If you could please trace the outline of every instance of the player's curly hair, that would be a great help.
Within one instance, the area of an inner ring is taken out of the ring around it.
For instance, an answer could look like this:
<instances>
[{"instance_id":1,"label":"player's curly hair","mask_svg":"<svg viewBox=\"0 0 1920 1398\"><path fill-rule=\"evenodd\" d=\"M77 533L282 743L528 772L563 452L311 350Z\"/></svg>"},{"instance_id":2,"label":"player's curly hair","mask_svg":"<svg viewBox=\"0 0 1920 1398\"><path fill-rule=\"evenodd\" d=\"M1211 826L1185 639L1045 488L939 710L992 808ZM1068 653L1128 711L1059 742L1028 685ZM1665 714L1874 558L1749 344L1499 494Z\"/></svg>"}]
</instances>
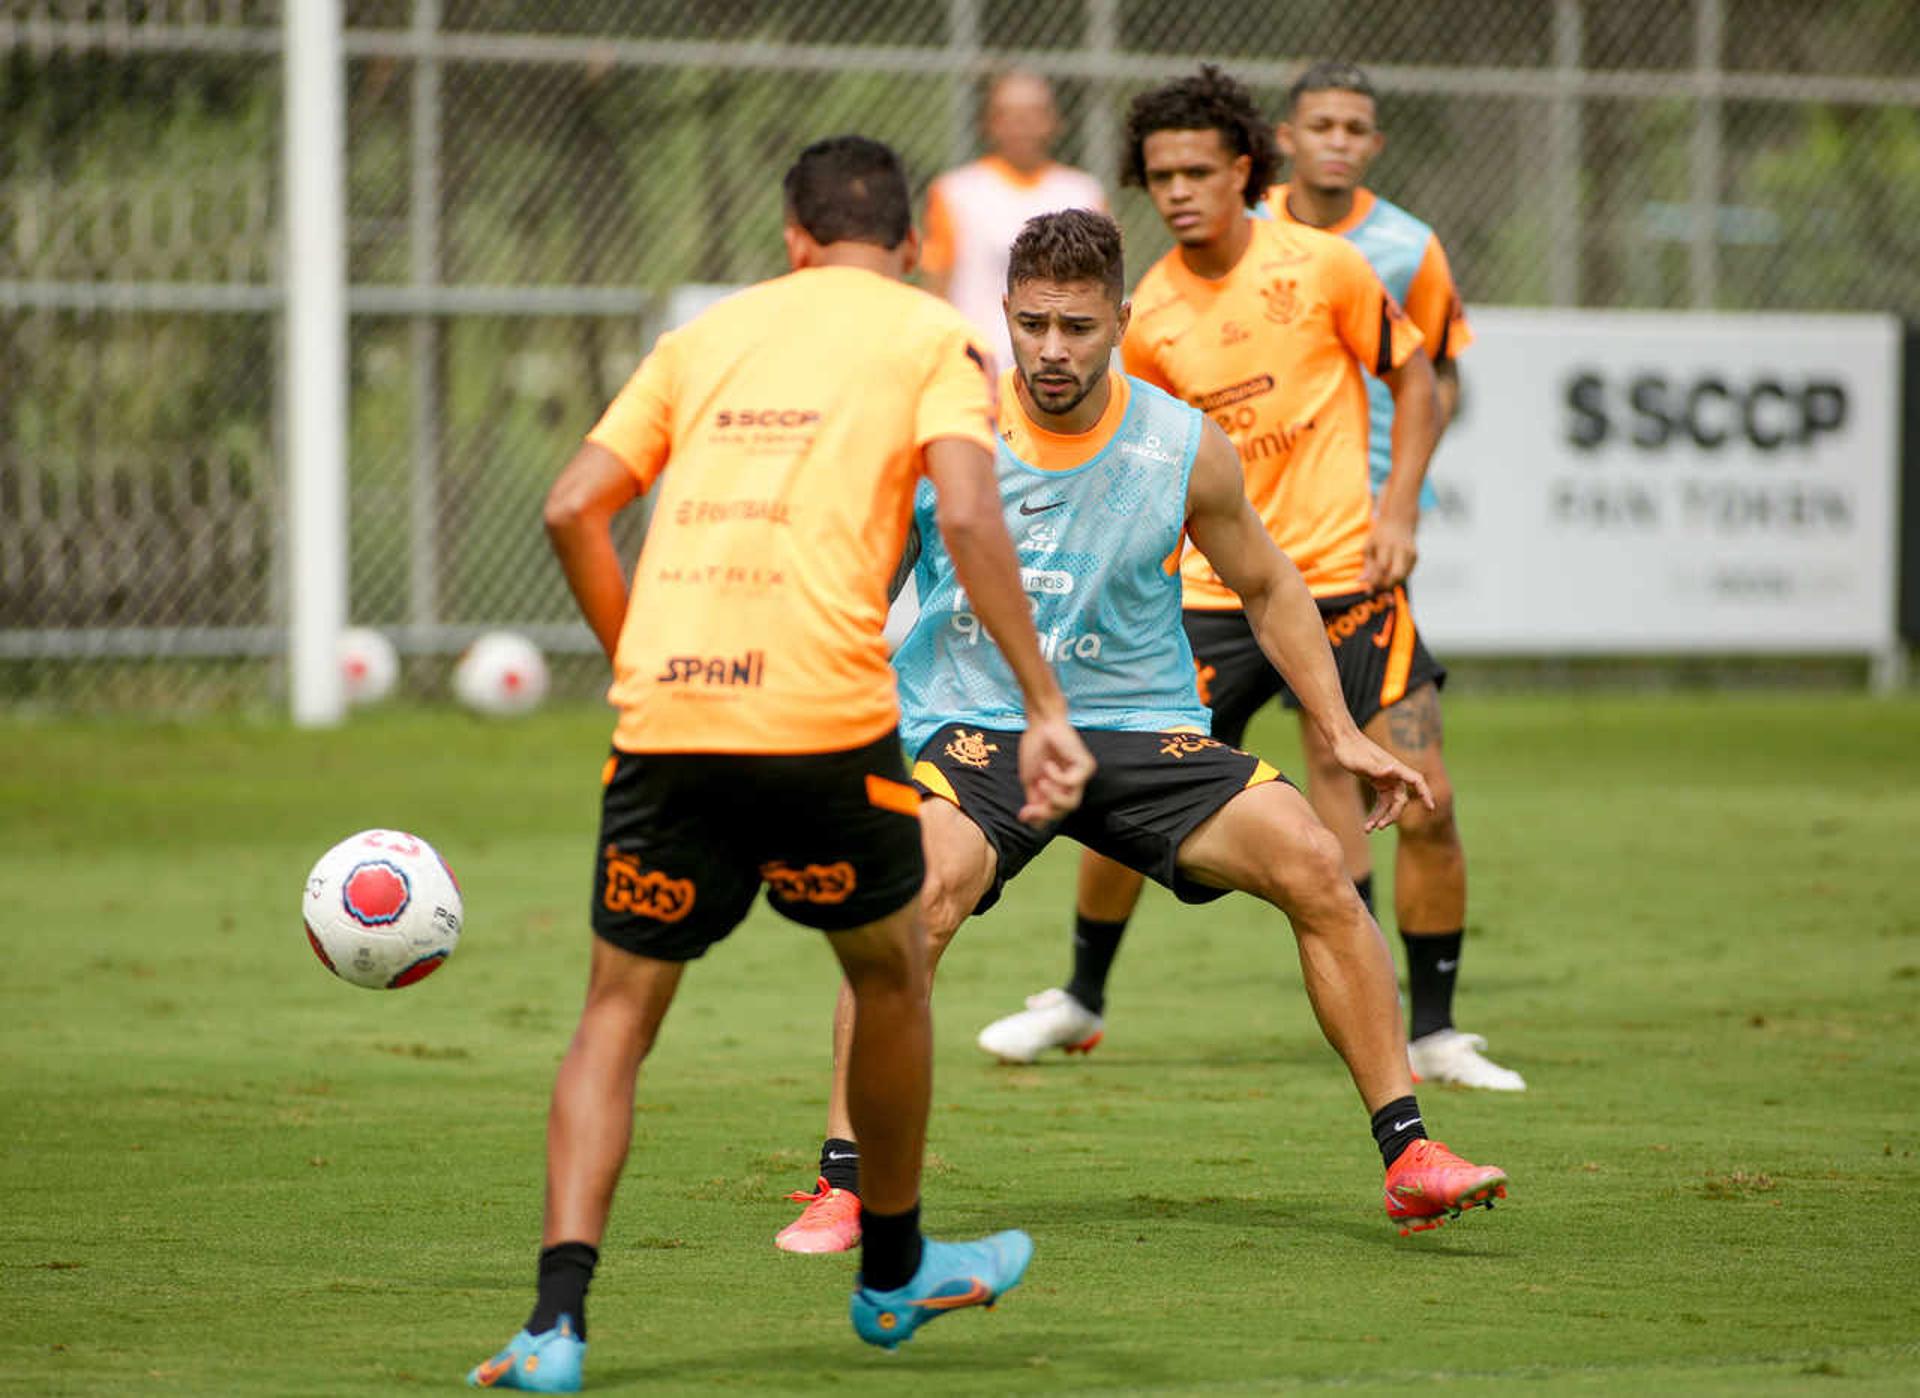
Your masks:
<instances>
[{"instance_id":1,"label":"player's curly hair","mask_svg":"<svg viewBox=\"0 0 1920 1398\"><path fill-rule=\"evenodd\" d=\"M1273 131L1248 89L1216 65L1206 64L1195 74L1136 96L1127 111L1126 154L1121 179L1123 184L1145 187L1144 140L1159 131L1218 130L1230 152L1250 157L1251 167L1243 195L1247 208L1256 206L1272 183L1279 162Z\"/></svg>"},{"instance_id":2,"label":"player's curly hair","mask_svg":"<svg viewBox=\"0 0 1920 1398\"><path fill-rule=\"evenodd\" d=\"M1105 214L1091 209L1070 209L1035 216L1026 222L1010 247L1006 289L1011 293L1019 283L1031 280L1066 282L1092 281L1101 283L1116 306L1124 300L1124 267L1122 230L1116 220Z\"/></svg>"}]
</instances>

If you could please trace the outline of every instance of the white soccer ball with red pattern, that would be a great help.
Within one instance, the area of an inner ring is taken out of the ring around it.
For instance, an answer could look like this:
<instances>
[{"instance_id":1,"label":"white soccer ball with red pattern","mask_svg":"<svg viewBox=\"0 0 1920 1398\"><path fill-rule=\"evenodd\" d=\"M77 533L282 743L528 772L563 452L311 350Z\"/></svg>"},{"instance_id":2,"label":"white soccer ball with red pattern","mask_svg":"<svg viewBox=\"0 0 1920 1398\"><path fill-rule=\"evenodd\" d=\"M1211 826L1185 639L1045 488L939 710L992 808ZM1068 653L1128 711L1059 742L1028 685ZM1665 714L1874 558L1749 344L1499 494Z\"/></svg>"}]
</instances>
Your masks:
<instances>
[{"instance_id":1,"label":"white soccer ball with red pattern","mask_svg":"<svg viewBox=\"0 0 1920 1398\"><path fill-rule=\"evenodd\" d=\"M394 689L398 676L398 658L394 646L380 631L356 626L342 632L337 646L344 696L349 704L363 704L377 702L388 697Z\"/></svg>"},{"instance_id":2,"label":"white soccer ball with red pattern","mask_svg":"<svg viewBox=\"0 0 1920 1398\"><path fill-rule=\"evenodd\" d=\"M531 641L513 632L491 632L477 638L456 663L453 679L455 696L467 707L491 716L515 716L529 712L541 703L548 690L548 671L542 653Z\"/></svg>"},{"instance_id":3,"label":"white soccer ball with red pattern","mask_svg":"<svg viewBox=\"0 0 1920 1398\"><path fill-rule=\"evenodd\" d=\"M427 842L405 832L377 829L363 831L337 844L319 859L307 878L303 908L306 933L315 956L339 977L364 988L400 988L416 983L439 968L458 945L464 905L457 882L445 862Z\"/></svg>"}]
</instances>

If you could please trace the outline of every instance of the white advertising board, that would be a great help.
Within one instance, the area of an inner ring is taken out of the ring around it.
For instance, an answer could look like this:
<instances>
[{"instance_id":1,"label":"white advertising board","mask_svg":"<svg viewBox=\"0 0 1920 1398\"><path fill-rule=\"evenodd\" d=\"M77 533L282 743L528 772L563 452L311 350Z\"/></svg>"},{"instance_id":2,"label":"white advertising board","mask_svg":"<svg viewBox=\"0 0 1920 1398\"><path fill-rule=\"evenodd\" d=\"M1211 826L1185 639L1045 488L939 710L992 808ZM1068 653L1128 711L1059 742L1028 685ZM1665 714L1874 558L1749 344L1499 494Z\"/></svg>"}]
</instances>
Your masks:
<instances>
[{"instance_id":1,"label":"white advertising board","mask_svg":"<svg viewBox=\"0 0 1920 1398\"><path fill-rule=\"evenodd\" d=\"M1423 519L1414 589L1417 614L1437 653L1877 653L1892 646L1895 633L1896 518L1899 436L1899 328L1893 317L1482 310L1471 313L1476 341L1462 356L1463 410L1439 448L1430 476L1442 499Z\"/></svg>"}]
</instances>

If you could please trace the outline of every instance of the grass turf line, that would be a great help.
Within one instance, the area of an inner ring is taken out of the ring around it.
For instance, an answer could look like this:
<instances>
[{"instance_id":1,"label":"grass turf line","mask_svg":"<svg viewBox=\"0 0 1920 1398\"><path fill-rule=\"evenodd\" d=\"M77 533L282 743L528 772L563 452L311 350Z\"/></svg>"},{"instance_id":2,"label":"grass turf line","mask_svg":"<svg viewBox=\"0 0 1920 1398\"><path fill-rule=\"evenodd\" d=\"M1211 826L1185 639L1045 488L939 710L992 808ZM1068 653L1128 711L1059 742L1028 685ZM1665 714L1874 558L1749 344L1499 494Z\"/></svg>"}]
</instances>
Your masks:
<instances>
[{"instance_id":1,"label":"grass turf line","mask_svg":"<svg viewBox=\"0 0 1920 1398\"><path fill-rule=\"evenodd\" d=\"M1919 1012L1920 705L1851 699L1460 699L1447 719L1474 886L1458 1016L1531 1083L1518 1099L1430 1088L1422 1102L1438 1136L1513 1173L1512 1201L1404 1241L1385 1223L1364 1112L1310 1019L1285 926L1251 899L1191 909L1151 893L1114 973L1107 1040L1091 1057L1005 1070L971 1048L977 1027L1066 973L1072 850L1050 851L991 916L965 929L941 976L927 1221L943 1237L1022 1225L1040 1242L1029 1281L993 1314L950 1318L889 1359L858 1344L844 1319L852 1262L775 1253L786 1189L809 1185L821 1122L832 964L814 937L762 912L691 973L643 1081L636 1143L592 1298L594 1391L1089 1392L1256 1392L1289 1388L1403 1392L1408 1379L1472 1391L1910 1392L1920 1374L1910 1302ZM448 1387L514 1329L530 1301L546 1088L579 1002L603 714L562 709L513 726L400 709L324 735L253 726L0 725L0 886L6 901L0 1044L13 1126L0 1161L0 1392L342 1393ZM375 823L413 829L437 843L464 884L468 932L449 968L405 993L363 992L331 979L306 950L295 907L304 870L333 840ZM1269 717L1254 744L1298 770L1289 724Z\"/></svg>"}]
</instances>

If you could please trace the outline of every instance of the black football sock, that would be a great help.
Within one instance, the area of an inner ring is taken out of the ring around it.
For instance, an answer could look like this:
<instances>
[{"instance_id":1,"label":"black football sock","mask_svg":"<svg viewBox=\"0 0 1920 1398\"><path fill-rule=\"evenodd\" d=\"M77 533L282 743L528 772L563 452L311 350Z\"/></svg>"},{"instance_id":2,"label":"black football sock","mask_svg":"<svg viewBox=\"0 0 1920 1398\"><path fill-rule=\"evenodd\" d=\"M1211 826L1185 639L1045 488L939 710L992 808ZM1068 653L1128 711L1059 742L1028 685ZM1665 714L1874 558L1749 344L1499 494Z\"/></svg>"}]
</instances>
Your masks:
<instances>
[{"instance_id":1,"label":"black football sock","mask_svg":"<svg viewBox=\"0 0 1920 1398\"><path fill-rule=\"evenodd\" d=\"M1407 957L1409 996L1411 1003L1410 1039L1417 1039L1431 1033L1452 1027L1452 1003L1463 938L1462 930L1429 934L1409 933L1403 930L1401 934Z\"/></svg>"},{"instance_id":2,"label":"black football sock","mask_svg":"<svg viewBox=\"0 0 1920 1398\"><path fill-rule=\"evenodd\" d=\"M1354 880L1355 887L1362 901L1371 915L1374 911L1373 876L1370 872L1359 877Z\"/></svg>"},{"instance_id":3,"label":"black football sock","mask_svg":"<svg viewBox=\"0 0 1920 1398\"><path fill-rule=\"evenodd\" d=\"M874 1291L890 1291L905 1285L917 1271L922 1257L923 1241L920 1229L920 1208L917 1204L903 1214L883 1215L862 1209L862 1253L861 1286Z\"/></svg>"},{"instance_id":4,"label":"black football sock","mask_svg":"<svg viewBox=\"0 0 1920 1398\"><path fill-rule=\"evenodd\" d=\"M597 1248L580 1242L565 1242L542 1250L539 1256L538 1299L525 1328L529 1333L537 1336L555 1327L562 1315L569 1316L575 1335L584 1342L586 1338L585 1299L598 1258Z\"/></svg>"},{"instance_id":5,"label":"black football sock","mask_svg":"<svg viewBox=\"0 0 1920 1398\"><path fill-rule=\"evenodd\" d=\"M1073 975L1064 989L1084 1007L1096 1016L1104 1012L1104 990L1112 964L1127 926L1127 919L1111 922L1092 919L1076 914L1073 947Z\"/></svg>"},{"instance_id":6,"label":"black football sock","mask_svg":"<svg viewBox=\"0 0 1920 1398\"><path fill-rule=\"evenodd\" d=\"M1371 1116L1372 1133L1381 1152L1384 1165L1389 1168L1414 1141L1427 1138L1417 1100L1414 1096L1408 1095L1385 1105Z\"/></svg>"},{"instance_id":7,"label":"black football sock","mask_svg":"<svg viewBox=\"0 0 1920 1398\"><path fill-rule=\"evenodd\" d=\"M858 1194L859 1151L855 1142L842 1138L827 1138L821 1149L818 1174L829 1186Z\"/></svg>"}]
</instances>

